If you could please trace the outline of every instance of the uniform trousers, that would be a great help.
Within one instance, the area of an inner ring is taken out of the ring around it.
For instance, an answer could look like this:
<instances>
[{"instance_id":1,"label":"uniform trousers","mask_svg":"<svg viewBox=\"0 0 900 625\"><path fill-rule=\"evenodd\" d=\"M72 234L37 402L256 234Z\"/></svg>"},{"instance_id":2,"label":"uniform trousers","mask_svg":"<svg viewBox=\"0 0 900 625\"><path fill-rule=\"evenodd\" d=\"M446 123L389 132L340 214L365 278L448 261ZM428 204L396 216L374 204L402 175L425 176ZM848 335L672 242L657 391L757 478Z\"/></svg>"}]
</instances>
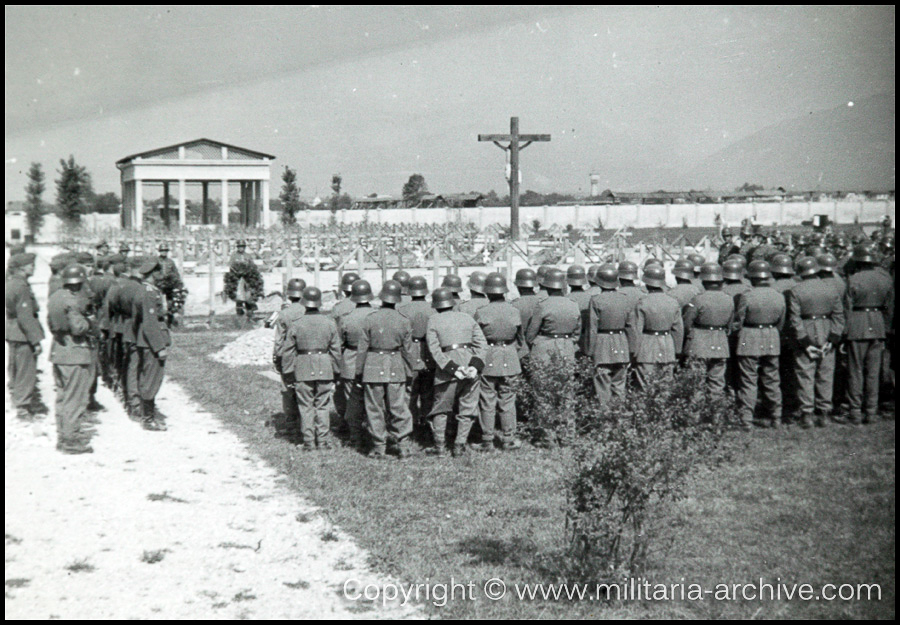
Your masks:
<instances>
[{"instance_id":1,"label":"uniform trousers","mask_svg":"<svg viewBox=\"0 0 900 625\"><path fill-rule=\"evenodd\" d=\"M665 378L672 379L674 374L674 363L637 363L635 367L635 377L638 388L643 389L647 388L651 381L655 379Z\"/></svg>"},{"instance_id":2,"label":"uniform trousers","mask_svg":"<svg viewBox=\"0 0 900 625\"><path fill-rule=\"evenodd\" d=\"M141 398L139 388L140 355L139 350L136 344L127 342L123 344L124 356L124 360L123 365L125 373L124 378L124 392L127 405L135 408L139 407Z\"/></svg>"},{"instance_id":3,"label":"uniform trousers","mask_svg":"<svg viewBox=\"0 0 900 625\"><path fill-rule=\"evenodd\" d=\"M480 377L480 398L479 402L480 410L479 424L482 431L482 442L486 444L493 444L495 427L497 417L499 413L501 439L505 442L511 441L515 437L516 423L516 394L513 386L518 376L485 376Z\"/></svg>"},{"instance_id":4,"label":"uniform trousers","mask_svg":"<svg viewBox=\"0 0 900 625\"><path fill-rule=\"evenodd\" d=\"M416 424L420 424L430 414L434 399L434 374L433 370L423 369L418 371L414 372L411 386L410 399L410 409Z\"/></svg>"},{"instance_id":5,"label":"uniform trousers","mask_svg":"<svg viewBox=\"0 0 900 625\"><path fill-rule=\"evenodd\" d=\"M796 381L797 401L800 414L810 415L816 413L829 416L833 409L833 399L835 364L835 349L831 350L821 358L813 359L807 354L805 349L797 348L794 352L793 368Z\"/></svg>"},{"instance_id":6,"label":"uniform trousers","mask_svg":"<svg viewBox=\"0 0 900 625\"><path fill-rule=\"evenodd\" d=\"M300 417L302 439L305 447L314 447L317 442L320 447L328 444L330 428L330 411L329 407L334 387L333 380L317 380L315 381L296 381L294 385Z\"/></svg>"},{"instance_id":7,"label":"uniform trousers","mask_svg":"<svg viewBox=\"0 0 900 625\"><path fill-rule=\"evenodd\" d=\"M412 416L409 409L409 401L405 383L363 383L367 429L372 441L373 449L377 452L383 452L386 446L388 432L396 440L402 449L406 444L406 440L412 432Z\"/></svg>"},{"instance_id":8,"label":"uniform trousers","mask_svg":"<svg viewBox=\"0 0 900 625\"><path fill-rule=\"evenodd\" d=\"M295 382L293 372L281 373L282 389L281 393L282 401L282 411L287 422L292 426L299 423L300 417L294 386Z\"/></svg>"},{"instance_id":9,"label":"uniform trousers","mask_svg":"<svg viewBox=\"0 0 900 625\"><path fill-rule=\"evenodd\" d=\"M63 445L74 441L79 434L81 421L87 408L91 381L91 364L72 365L54 364L53 369L56 392L55 410L58 438L58 442Z\"/></svg>"},{"instance_id":10,"label":"uniform trousers","mask_svg":"<svg viewBox=\"0 0 900 625\"><path fill-rule=\"evenodd\" d=\"M362 383L355 380L342 378L342 384L344 395L344 400L345 410L343 417L350 430L351 438L358 439L362 434L366 426L364 422L365 415L364 408L364 395Z\"/></svg>"},{"instance_id":11,"label":"uniform trousers","mask_svg":"<svg viewBox=\"0 0 900 625\"><path fill-rule=\"evenodd\" d=\"M138 383L138 391L141 400L148 401L154 401L163 381L165 360L157 357L149 347L140 347L138 350L139 364Z\"/></svg>"},{"instance_id":12,"label":"uniform trousers","mask_svg":"<svg viewBox=\"0 0 900 625\"><path fill-rule=\"evenodd\" d=\"M35 392L37 379L36 374L36 358L33 345L23 342L7 342L9 349L8 374L8 383L12 401L17 409L26 410L32 402Z\"/></svg>"},{"instance_id":13,"label":"uniform trousers","mask_svg":"<svg viewBox=\"0 0 900 625\"><path fill-rule=\"evenodd\" d=\"M778 355L769 355L765 356L738 356L737 360L739 376L739 384L737 392L737 397L741 420L746 422L753 418L760 390L767 409L767 416L777 423L781 421L782 413L782 397L779 370L780 364Z\"/></svg>"},{"instance_id":14,"label":"uniform trousers","mask_svg":"<svg viewBox=\"0 0 900 625\"><path fill-rule=\"evenodd\" d=\"M613 396L620 399L625 397L629 365L626 363L616 363L612 364L596 364L593 379L593 383L596 395L599 401L603 404L608 403Z\"/></svg>"},{"instance_id":15,"label":"uniform trousers","mask_svg":"<svg viewBox=\"0 0 900 625\"><path fill-rule=\"evenodd\" d=\"M875 417L878 413L878 398L884 344L884 340L847 340L847 347L849 374L848 397L851 417L858 418L863 412L869 417Z\"/></svg>"},{"instance_id":16,"label":"uniform trousers","mask_svg":"<svg viewBox=\"0 0 900 625\"><path fill-rule=\"evenodd\" d=\"M110 374L116 389L123 388L124 375L123 370L124 354L122 337L122 333L114 333L111 335L110 348L110 360L112 369Z\"/></svg>"},{"instance_id":17,"label":"uniform trousers","mask_svg":"<svg viewBox=\"0 0 900 625\"><path fill-rule=\"evenodd\" d=\"M454 380L434 386L434 402L430 414L432 434L436 446L443 446L446 439L447 419L448 415L455 412L457 427L455 445L462 445L466 444L470 430L478 414L480 391L480 386L477 378L473 379L466 378L461 380Z\"/></svg>"},{"instance_id":18,"label":"uniform trousers","mask_svg":"<svg viewBox=\"0 0 900 625\"><path fill-rule=\"evenodd\" d=\"M722 358L699 358L706 370L706 386L709 391L717 393L724 393L726 389L726 359Z\"/></svg>"}]
</instances>

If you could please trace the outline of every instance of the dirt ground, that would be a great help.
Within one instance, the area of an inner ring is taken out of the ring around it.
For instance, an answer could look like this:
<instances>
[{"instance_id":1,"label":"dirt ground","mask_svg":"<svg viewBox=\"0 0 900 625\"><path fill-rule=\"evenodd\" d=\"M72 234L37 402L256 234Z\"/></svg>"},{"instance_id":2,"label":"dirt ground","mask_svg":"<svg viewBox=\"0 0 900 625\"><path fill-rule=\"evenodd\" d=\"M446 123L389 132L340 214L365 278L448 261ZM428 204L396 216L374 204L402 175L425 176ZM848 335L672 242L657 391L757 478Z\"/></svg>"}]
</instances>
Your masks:
<instances>
[{"instance_id":1,"label":"dirt ground","mask_svg":"<svg viewBox=\"0 0 900 625\"><path fill-rule=\"evenodd\" d=\"M342 588L348 579L377 584L390 582L366 568L366 554L312 505L284 484L286 479L248 452L239 439L189 400L183 390L169 380L164 383L156 405L167 416L168 432L147 432L129 419L110 391L101 386L97 397L103 407L92 443L95 454L68 456L55 450L52 368L45 358L51 344L47 338L39 365L39 385L50 412L30 424L17 419L5 394L5 618L52 619L356 618L421 616L418 608L343 599ZM46 266L39 261L38 274L31 281L42 311L46 311Z\"/></svg>"}]
</instances>

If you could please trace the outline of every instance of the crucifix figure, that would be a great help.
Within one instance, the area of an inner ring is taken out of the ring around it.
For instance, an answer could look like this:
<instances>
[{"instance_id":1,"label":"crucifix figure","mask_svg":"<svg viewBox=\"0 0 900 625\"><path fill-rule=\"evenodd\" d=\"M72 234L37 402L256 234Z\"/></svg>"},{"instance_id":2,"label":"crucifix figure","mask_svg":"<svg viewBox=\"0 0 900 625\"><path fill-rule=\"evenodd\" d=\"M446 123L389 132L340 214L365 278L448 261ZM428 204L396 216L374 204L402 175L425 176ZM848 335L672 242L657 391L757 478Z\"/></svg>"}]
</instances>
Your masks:
<instances>
[{"instance_id":1,"label":"crucifix figure","mask_svg":"<svg viewBox=\"0 0 900 625\"><path fill-rule=\"evenodd\" d=\"M519 239L519 151L536 141L544 141L549 142L552 137L548 134L528 134L520 135L518 128L518 117L511 117L510 124L510 134L478 134L478 141L490 141L507 152L509 167L508 175L510 192L511 214L511 222L510 239L514 241ZM510 142L505 146L499 142ZM520 141L525 143L520 146Z\"/></svg>"}]
</instances>

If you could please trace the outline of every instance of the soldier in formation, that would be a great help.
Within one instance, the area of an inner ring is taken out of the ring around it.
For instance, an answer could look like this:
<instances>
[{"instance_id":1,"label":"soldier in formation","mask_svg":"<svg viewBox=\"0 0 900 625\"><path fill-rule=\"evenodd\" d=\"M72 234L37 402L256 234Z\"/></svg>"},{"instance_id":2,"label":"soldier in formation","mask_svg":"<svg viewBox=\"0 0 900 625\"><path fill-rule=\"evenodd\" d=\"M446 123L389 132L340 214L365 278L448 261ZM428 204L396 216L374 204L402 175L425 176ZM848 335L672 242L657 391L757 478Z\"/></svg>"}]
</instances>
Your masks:
<instances>
[{"instance_id":1,"label":"soldier in formation","mask_svg":"<svg viewBox=\"0 0 900 625\"><path fill-rule=\"evenodd\" d=\"M6 341L8 345L8 384L12 401L18 417L22 419L30 419L39 408L36 394L37 372L36 361L41 352L41 342L44 338L43 328L38 318L38 305L28 281L35 271L35 255L31 253L20 253L10 257L7 265L6 280Z\"/></svg>"}]
</instances>

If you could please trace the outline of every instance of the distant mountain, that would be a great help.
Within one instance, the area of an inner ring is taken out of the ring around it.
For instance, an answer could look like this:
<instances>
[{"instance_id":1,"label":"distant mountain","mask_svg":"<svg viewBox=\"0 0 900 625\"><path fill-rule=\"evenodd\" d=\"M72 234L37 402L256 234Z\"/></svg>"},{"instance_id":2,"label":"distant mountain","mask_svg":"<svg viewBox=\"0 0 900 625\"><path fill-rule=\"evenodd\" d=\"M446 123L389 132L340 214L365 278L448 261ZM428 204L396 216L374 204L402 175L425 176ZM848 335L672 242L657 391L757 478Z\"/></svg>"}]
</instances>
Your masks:
<instances>
[{"instance_id":1,"label":"distant mountain","mask_svg":"<svg viewBox=\"0 0 900 625\"><path fill-rule=\"evenodd\" d=\"M686 187L722 189L732 189L746 182L772 187L782 186L787 189L832 191L839 190L886 190L895 188L895 94L883 94L825 111L816 112L770 126L736 142L704 160L685 176Z\"/></svg>"}]
</instances>

